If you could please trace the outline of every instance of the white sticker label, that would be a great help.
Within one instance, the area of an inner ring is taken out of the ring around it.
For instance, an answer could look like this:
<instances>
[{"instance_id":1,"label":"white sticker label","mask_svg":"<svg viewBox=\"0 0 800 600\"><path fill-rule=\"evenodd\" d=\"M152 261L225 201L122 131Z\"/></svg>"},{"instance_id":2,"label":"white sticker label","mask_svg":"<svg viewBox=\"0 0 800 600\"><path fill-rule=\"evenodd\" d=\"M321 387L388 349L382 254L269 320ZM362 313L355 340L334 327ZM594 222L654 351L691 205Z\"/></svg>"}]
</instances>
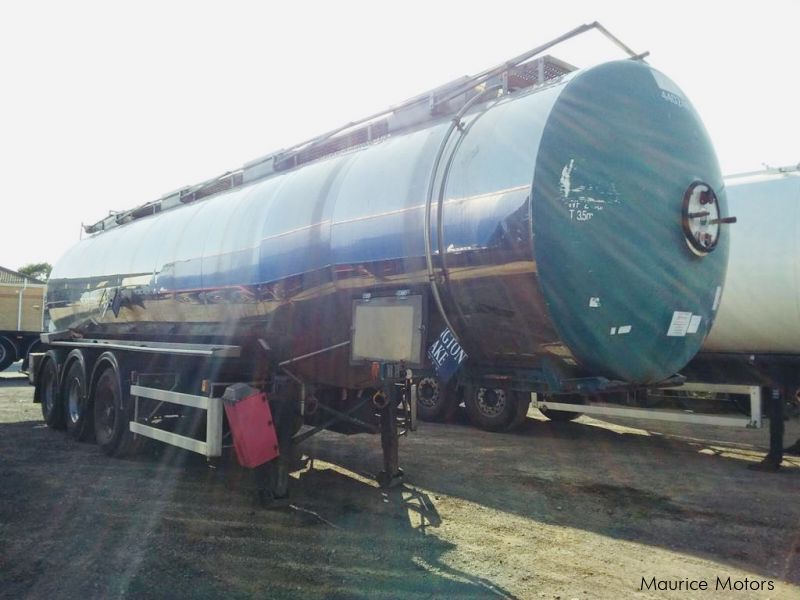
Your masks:
<instances>
[{"instance_id":1,"label":"white sticker label","mask_svg":"<svg viewBox=\"0 0 800 600\"><path fill-rule=\"evenodd\" d=\"M590 297L589 300L589 307L594 308L600 307L600 298L598 297Z\"/></svg>"},{"instance_id":2,"label":"white sticker label","mask_svg":"<svg viewBox=\"0 0 800 600\"><path fill-rule=\"evenodd\" d=\"M722 287L721 286L717 286L713 303L712 308L713 312L717 310L720 302L721 296Z\"/></svg>"},{"instance_id":3,"label":"white sticker label","mask_svg":"<svg viewBox=\"0 0 800 600\"><path fill-rule=\"evenodd\" d=\"M617 329L616 327L612 327L610 330L610 335L615 335L617 333Z\"/></svg>"},{"instance_id":4,"label":"white sticker label","mask_svg":"<svg viewBox=\"0 0 800 600\"><path fill-rule=\"evenodd\" d=\"M670 325L667 332L667 337L681 337L685 336L688 330L692 316L692 312L674 311Z\"/></svg>"},{"instance_id":5,"label":"white sticker label","mask_svg":"<svg viewBox=\"0 0 800 600\"><path fill-rule=\"evenodd\" d=\"M623 325L625 326L620 326L618 329L618 334L621 334L619 335L630 333L631 329L632 331L632 326L630 325Z\"/></svg>"},{"instance_id":6,"label":"white sticker label","mask_svg":"<svg viewBox=\"0 0 800 600\"><path fill-rule=\"evenodd\" d=\"M697 333L702 319L702 315L693 315L690 320L689 325L687 331L688 334L692 334Z\"/></svg>"}]
</instances>

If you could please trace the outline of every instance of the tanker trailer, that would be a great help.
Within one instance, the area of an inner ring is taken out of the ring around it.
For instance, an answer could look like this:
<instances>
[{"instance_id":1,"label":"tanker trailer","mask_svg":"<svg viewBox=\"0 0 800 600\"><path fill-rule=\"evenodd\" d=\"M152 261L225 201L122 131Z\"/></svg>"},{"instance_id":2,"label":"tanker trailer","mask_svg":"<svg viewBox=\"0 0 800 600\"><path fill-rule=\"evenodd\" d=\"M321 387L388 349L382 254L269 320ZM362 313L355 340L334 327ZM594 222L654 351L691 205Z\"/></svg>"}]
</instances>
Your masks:
<instances>
[{"instance_id":1,"label":"tanker trailer","mask_svg":"<svg viewBox=\"0 0 800 600\"><path fill-rule=\"evenodd\" d=\"M725 289L714 326L699 354L688 366L685 373L693 381L723 384L787 387L794 393L800 386L800 235L800 173L797 166L793 166L725 177L725 181L729 203L736 213L740 223L731 234L730 258Z\"/></svg>"},{"instance_id":2,"label":"tanker trailer","mask_svg":"<svg viewBox=\"0 0 800 600\"><path fill-rule=\"evenodd\" d=\"M579 71L556 59L537 56L554 44L548 43L476 76L458 80L372 117L255 161L238 170L99 221L54 267L46 297L53 330L42 338L51 348L38 364L36 396L50 427L65 427L79 440L93 436L108 455L128 452L137 436L152 437L211 455L219 452L219 431L225 427L218 401L226 382L251 382L267 390L282 450L323 428L383 434L385 482L397 479L397 406L414 415L408 376L446 380L464 390L469 414L486 428L501 429L526 411L532 390L565 397L668 383L698 350L713 320L727 262L727 239L721 228L727 208L719 167L708 136L691 104L671 80L636 57ZM199 411L207 426L206 442L168 430L193 418L167 418ZM559 40L600 25L594 24L573 31ZM313 428L297 432L302 420Z\"/></svg>"},{"instance_id":3,"label":"tanker trailer","mask_svg":"<svg viewBox=\"0 0 800 600\"><path fill-rule=\"evenodd\" d=\"M740 223L731 234L730 262L726 278L725 290L715 324L701 351L683 371L694 389L719 400L728 400L748 416L750 426L760 426L764 407L769 416L770 433L769 452L757 468L769 471L778 470L783 456L784 421L788 407L796 415L800 398L800 277L800 172L797 165L729 176L725 180L730 205L736 212ZM772 388L764 399L762 408L763 388ZM796 454L800 443L796 443L792 451ZM749 406L744 400L749 395Z\"/></svg>"}]
</instances>

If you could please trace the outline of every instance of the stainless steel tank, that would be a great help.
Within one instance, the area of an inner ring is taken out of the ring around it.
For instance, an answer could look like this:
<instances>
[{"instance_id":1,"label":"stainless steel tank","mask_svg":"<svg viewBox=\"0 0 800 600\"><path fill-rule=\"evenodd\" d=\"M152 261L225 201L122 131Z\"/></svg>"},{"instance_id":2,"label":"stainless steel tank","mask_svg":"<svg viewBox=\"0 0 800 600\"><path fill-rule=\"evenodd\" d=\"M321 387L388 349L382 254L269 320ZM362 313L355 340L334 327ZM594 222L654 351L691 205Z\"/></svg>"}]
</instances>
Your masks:
<instances>
[{"instance_id":1,"label":"stainless steel tank","mask_svg":"<svg viewBox=\"0 0 800 600\"><path fill-rule=\"evenodd\" d=\"M667 77L641 62L619 61L572 73L551 84L475 104L453 132L450 115L249 183L182 207L147 216L81 241L55 265L48 289L48 305L54 329L75 329L84 335L185 340L209 337L244 344L259 342L275 360L284 360L349 340L353 298L405 289L428 296L430 283L426 263L426 234L445 311L475 365L540 368L545 360L572 376L599 376L640 383L656 382L675 373L697 352L713 320L727 261L727 230L717 223L727 212L724 188L712 145L691 103ZM345 346L296 366L316 382L357 386L361 376L349 363L349 350ZM432 304L428 334L435 337L442 325ZM425 226L426 203L435 206L429 231Z\"/></svg>"}]
</instances>

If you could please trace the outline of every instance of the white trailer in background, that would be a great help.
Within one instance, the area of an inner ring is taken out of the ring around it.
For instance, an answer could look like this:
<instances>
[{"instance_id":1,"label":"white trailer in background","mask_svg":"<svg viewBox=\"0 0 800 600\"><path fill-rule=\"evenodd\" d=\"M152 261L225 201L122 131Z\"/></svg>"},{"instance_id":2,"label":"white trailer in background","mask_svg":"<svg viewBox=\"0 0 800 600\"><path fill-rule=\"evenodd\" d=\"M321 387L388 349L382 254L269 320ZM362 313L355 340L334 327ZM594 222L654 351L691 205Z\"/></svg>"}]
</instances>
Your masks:
<instances>
[{"instance_id":1,"label":"white trailer in background","mask_svg":"<svg viewBox=\"0 0 800 600\"><path fill-rule=\"evenodd\" d=\"M738 418L728 416L704 415L680 411L556 403L544 399L534 402L534 406L567 414L583 413L719 425L761 427L761 387L783 388L796 395L800 389L800 165L727 176L725 180L729 211L737 217L737 224L726 230L730 236L729 266L715 321L700 353L682 372L687 377L687 384L675 389L693 393L749 396L749 415Z\"/></svg>"},{"instance_id":2,"label":"white trailer in background","mask_svg":"<svg viewBox=\"0 0 800 600\"><path fill-rule=\"evenodd\" d=\"M792 355L800 358L800 171L798 166L726 177L728 202L738 218L738 225L730 229L731 243L726 283L715 323L703 347L703 353L758 355Z\"/></svg>"},{"instance_id":3,"label":"white trailer in background","mask_svg":"<svg viewBox=\"0 0 800 600\"><path fill-rule=\"evenodd\" d=\"M759 385L785 389L788 394L795 395L800 387L800 165L727 177L726 182L728 199L740 222L732 228L729 266L724 290L715 323L700 353L684 371L690 380L716 384Z\"/></svg>"}]
</instances>

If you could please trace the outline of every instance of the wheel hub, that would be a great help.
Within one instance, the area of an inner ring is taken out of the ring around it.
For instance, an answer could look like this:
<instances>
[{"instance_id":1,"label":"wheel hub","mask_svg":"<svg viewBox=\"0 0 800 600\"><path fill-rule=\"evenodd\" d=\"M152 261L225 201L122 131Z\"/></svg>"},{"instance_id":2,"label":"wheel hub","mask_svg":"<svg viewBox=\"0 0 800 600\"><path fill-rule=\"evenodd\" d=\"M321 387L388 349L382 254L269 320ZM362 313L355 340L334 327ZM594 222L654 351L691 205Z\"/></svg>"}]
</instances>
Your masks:
<instances>
[{"instance_id":1,"label":"wheel hub","mask_svg":"<svg viewBox=\"0 0 800 600\"><path fill-rule=\"evenodd\" d=\"M495 416L499 414L504 410L506 403L506 394L504 390L497 388L481 388L478 393L478 406L482 413L488 416Z\"/></svg>"},{"instance_id":2,"label":"wheel hub","mask_svg":"<svg viewBox=\"0 0 800 600\"><path fill-rule=\"evenodd\" d=\"M72 423L76 423L80 416L81 392L81 386L80 381L76 376L70 383L68 395L68 411L69 417Z\"/></svg>"},{"instance_id":3,"label":"wheel hub","mask_svg":"<svg viewBox=\"0 0 800 600\"><path fill-rule=\"evenodd\" d=\"M56 390L56 384L55 380L52 376L48 370L47 379L43 387L44 389L44 396L43 401L49 413L53 409L55 404Z\"/></svg>"},{"instance_id":4,"label":"wheel hub","mask_svg":"<svg viewBox=\"0 0 800 600\"><path fill-rule=\"evenodd\" d=\"M431 408L435 406L438 400L439 394L439 383L431 378L423 378L418 385L418 402L423 405Z\"/></svg>"},{"instance_id":5,"label":"wheel hub","mask_svg":"<svg viewBox=\"0 0 800 600\"><path fill-rule=\"evenodd\" d=\"M100 443L104 443L113 437L115 416L114 403L113 395L106 390L99 390L94 401L100 410L95 413L96 427L96 435Z\"/></svg>"}]
</instances>

